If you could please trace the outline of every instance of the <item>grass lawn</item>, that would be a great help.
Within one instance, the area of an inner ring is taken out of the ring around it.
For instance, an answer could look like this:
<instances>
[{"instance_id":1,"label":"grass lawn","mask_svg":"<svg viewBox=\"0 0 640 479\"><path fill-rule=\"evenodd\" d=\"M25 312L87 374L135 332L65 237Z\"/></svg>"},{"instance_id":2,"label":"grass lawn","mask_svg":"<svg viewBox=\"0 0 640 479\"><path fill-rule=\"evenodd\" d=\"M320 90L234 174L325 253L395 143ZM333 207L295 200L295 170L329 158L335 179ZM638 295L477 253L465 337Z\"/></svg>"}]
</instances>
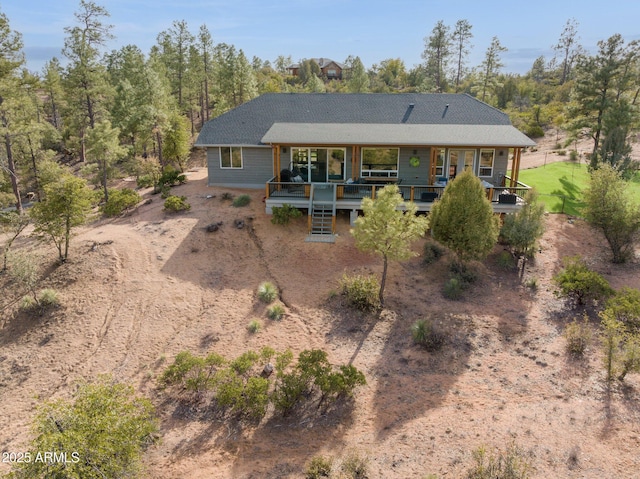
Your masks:
<instances>
[{"instance_id":1,"label":"grass lawn","mask_svg":"<svg viewBox=\"0 0 640 479\"><path fill-rule=\"evenodd\" d=\"M580 208L582 207L582 189L588 185L589 176L586 164L570 162L555 162L536 168L521 170L519 176L519 181L536 188L540 202L544 203L547 211L572 215L581 216ZM640 190L640 184L633 185Z\"/></svg>"},{"instance_id":2,"label":"grass lawn","mask_svg":"<svg viewBox=\"0 0 640 479\"><path fill-rule=\"evenodd\" d=\"M588 185L589 176L586 164L567 161L551 163L544 166L530 169L520 170L519 181L533 187L538 191L540 202L544 203L547 211L557 213L564 213L576 216L581 216L582 198L582 189ZM636 203L640 203L640 172L637 172L630 182L627 190L631 197Z\"/></svg>"}]
</instances>

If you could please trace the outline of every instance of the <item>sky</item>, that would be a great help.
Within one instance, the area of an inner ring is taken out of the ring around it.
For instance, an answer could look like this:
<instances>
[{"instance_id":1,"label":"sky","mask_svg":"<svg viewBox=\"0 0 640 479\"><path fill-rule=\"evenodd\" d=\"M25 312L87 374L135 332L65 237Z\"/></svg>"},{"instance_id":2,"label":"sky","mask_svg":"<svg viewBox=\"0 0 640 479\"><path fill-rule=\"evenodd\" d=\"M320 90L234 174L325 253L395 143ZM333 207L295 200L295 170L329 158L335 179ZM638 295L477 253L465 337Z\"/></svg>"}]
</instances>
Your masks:
<instances>
[{"instance_id":1,"label":"sky","mask_svg":"<svg viewBox=\"0 0 640 479\"><path fill-rule=\"evenodd\" d=\"M538 57L553 58L553 49L569 19L577 20L579 42L588 52L595 53L598 42L618 32L626 41L640 40L640 2L636 0L530 0L526 2L515 0L280 0L95 0L109 12L115 38L108 43L106 51L116 50L127 44L135 44L146 54L155 43L159 33L169 29L174 21L185 21L194 36L202 24L206 24L216 43L228 43L243 51L250 60L255 56L272 62L280 55L291 56L295 63L300 59L324 57L342 62L350 55L359 56L366 68L390 58L402 58L408 70L421 62L426 39L439 19L453 28L458 20L466 18L472 26L472 48L468 58L468 67L480 65L494 35L508 51L501 54L505 73L526 73ZM28 70L40 73L46 61L56 56L65 63L61 53L65 36L64 28L77 25L73 14L79 10L80 0L0 0L0 11L7 16L11 29L22 34Z\"/></svg>"}]
</instances>

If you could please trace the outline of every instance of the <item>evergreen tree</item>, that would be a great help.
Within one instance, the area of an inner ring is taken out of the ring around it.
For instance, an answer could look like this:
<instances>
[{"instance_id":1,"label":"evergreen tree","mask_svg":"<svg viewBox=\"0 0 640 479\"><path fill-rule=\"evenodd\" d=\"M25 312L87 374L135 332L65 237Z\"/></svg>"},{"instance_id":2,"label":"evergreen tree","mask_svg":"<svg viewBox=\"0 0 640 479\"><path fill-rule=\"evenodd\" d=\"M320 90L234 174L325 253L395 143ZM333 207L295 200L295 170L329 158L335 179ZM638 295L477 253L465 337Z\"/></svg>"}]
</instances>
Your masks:
<instances>
[{"instance_id":1,"label":"evergreen tree","mask_svg":"<svg viewBox=\"0 0 640 479\"><path fill-rule=\"evenodd\" d=\"M457 93L465 71L465 62L471 46L470 41L473 36L472 31L472 25L465 19L457 21L452 37L453 47L455 49L456 59L456 66L455 81L456 91Z\"/></svg>"},{"instance_id":2,"label":"evergreen tree","mask_svg":"<svg viewBox=\"0 0 640 479\"><path fill-rule=\"evenodd\" d=\"M88 131L87 138L87 155L90 162L95 163L98 167L98 176L104 192L104 201L108 202L109 198L108 187L108 179L110 178L114 163L126 156L126 149L120 145L119 138L119 130L112 127L111 123L107 120L103 120Z\"/></svg>"},{"instance_id":3,"label":"evergreen tree","mask_svg":"<svg viewBox=\"0 0 640 479\"><path fill-rule=\"evenodd\" d=\"M618 172L608 165L604 164L599 169L592 171L589 185L583 194L585 204L584 213L586 221L594 228L602 233L608 243L612 253L614 263L622 263L628 260L633 255L634 247L638 239L638 233L640 229L640 209L637 204L633 203L627 191L627 185Z\"/></svg>"},{"instance_id":4,"label":"evergreen tree","mask_svg":"<svg viewBox=\"0 0 640 479\"><path fill-rule=\"evenodd\" d=\"M165 65L166 71L171 87L172 94L176 95L179 107L183 112L185 109L184 96L185 85L189 64L189 55L190 49L195 40L194 36L189 32L186 21L174 21L171 28L160 33L157 38L157 44L158 59Z\"/></svg>"},{"instance_id":5,"label":"evergreen tree","mask_svg":"<svg viewBox=\"0 0 640 479\"><path fill-rule=\"evenodd\" d=\"M560 57L560 85L564 84L570 77L575 63L579 57L584 53L583 49L579 43L578 30L578 22L574 19L568 19L558 42L553 48L556 53L556 58Z\"/></svg>"},{"instance_id":6,"label":"evergreen tree","mask_svg":"<svg viewBox=\"0 0 640 479\"><path fill-rule=\"evenodd\" d=\"M34 233L42 239L50 239L55 245L59 254L60 263L67 261L72 229L85 223L89 216L92 206L93 195L84 180L74 176L69 173L65 173L57 181L47 184L44 188L46 200L42 202L35 204L31 210L30 214L35 226Z\"/></svg>"},{"instance_id":7,"label":"evergreen tree","mask_svg":"<svg viewBox=\"0 0 640 479\"><path fill-rule=\"evenodd\" d=\"M594 56L580 58L576 67L576 80L568 115L571 119L569 127L575 137L586 130L594 142L590 166L595 169L601 161L601 141L608 119L613 122L610 131L620 128L627 131L633 122L637 121L637 113L633 110L628 110L629 116L619 115L626 110L618 104L619 111L608 114L606 113L619 102L626 101L628 96L634 95L637 84L633 67L637 61L640 52L636 42L631 42L626 46L621 35L615 34L606 41L598 41L598 53ZM619 129L615 134L621 134Z\"/></svg>"},{"instance_id":8,"label":"evergreen tree","mask_svg":"<svg viewBox=\"0 0 640 479\"><path fill-rule=\"evenodd\" d=\"M481 101L487 101L495 94L496 90L499 85L498 78L501 68L504 66L500 57L500 53L507 51L507 48L501 45L499 39L494 36L490 45L486 51L484 60L481 65L479 72L479 84L475 89L479 94Z\"/></svg>"},{"instance_id":9,"label":"evergreen tree","mask_svg":"<svg viewBox=\"0 0 640 479\"><path fill-rule=\"evenodd\" d=\"M351 93L364 93L369 91L370 79L362 62L358 56L354 58L350 56L345 62L345 66L347 71L347 91Z\"/></svg>"},{"instance_id":10,"label":"evergreen tree","mask_svg":"<svg viewBox=\"0 0 640 479\"><path fill-rule=\"evenodd\" d=\"M433 204L430 215L430 226L434 239L451 249L457 256L460 261L480 260L486 257L492 250L496 243L499 232L499 218L494 214L493 209L480 180L470 170L466 170L447 185L441 198Z\"/></svg>"},{"instance_id":11,"label":"evergreen tree","mask_svg":"<svg viewBox=\"0 0 640 479\"><path fill-rule=\"evenodd\" d=\"M364 251L370 251L381 256L383 260L383 271L380 284L379 297L380 303L384 304L383 296L385 287L389 259L399 261L408 259L416 254L411 248L412 243L423 236L428 226L428 218L416 215L417 207L414 202L405 203L396 184L385 187L378 192L375 201L368 197L362 200L363 216L356 219L354 228L351 230L358 248ZM404 206L404 210L398 209Z\"/></svg>"},{"instance_id":12,"label":"evergreen tree","mask_svg":"<svg viewBox=\"0 0 640 479\"><path fill-rule=\"evenodd\" d=\"M69 61L64 81L64 86L68 104L66 114L69 122L69 126L77 132L80 145L80 160L85 161L85 136L87 128L93 128L98 121L107 117L107 111L106 106L111 94L104 65L100 62L101 48L105 46L107 41L114 37L111 33L112 25L104 24L104 20L110 16L107 10L91 1L80 0L80 10L74 14L78 25L65 28L66 36L63 53Z\"/></svg>"},{"instance_id":13,"label":"evergreen tree","mask_svg":"<svg viewBox=\"0 0 640 479\"><path fill-rule=\"evenodd\" d=\"M425 39L425 49L421 57L426 61L425 69L428 77L433 80L434 88L435 92L442 92L446 90L447 83L446 76L448 72L448 64L453 52L453 44L450 32L450 27L446 26L441 19L434 27L430 36Z\"/></svg>"}]
</instances>

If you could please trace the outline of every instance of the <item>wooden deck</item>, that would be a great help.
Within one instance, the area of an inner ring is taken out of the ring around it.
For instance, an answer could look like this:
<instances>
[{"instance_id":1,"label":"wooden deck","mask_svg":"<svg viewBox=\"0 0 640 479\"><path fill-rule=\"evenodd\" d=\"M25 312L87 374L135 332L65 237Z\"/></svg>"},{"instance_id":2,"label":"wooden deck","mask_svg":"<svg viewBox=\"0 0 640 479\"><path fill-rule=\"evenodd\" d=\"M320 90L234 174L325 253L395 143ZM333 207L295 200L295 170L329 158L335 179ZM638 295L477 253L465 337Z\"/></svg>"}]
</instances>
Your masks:
<instances>
[{"instance_id":1,"label":"wooden deck","mask_svg":"<svg viewBox=\"0 0 640 479\"><path fill-rule=\"evenodd\" d=\"M271 214L273 206L278 207L287 204L302 209L311 209L313 204L331 204L337 210L347 210L356 211L361 209L361 202L363 198L375 198L376 193L385 185L344 183L293 183L277 182L273 180L266 183L266 213ZM523 198L530 187L521 183L514 187L503 186L497 187L490 185L485 189L496 213L509 213L519 210L524 203ZM429 212L433 202L441 196L445 187L438 185L398 185L400 192L405 200L414 202L420 212Z\"/></svg>"}]
</instances>

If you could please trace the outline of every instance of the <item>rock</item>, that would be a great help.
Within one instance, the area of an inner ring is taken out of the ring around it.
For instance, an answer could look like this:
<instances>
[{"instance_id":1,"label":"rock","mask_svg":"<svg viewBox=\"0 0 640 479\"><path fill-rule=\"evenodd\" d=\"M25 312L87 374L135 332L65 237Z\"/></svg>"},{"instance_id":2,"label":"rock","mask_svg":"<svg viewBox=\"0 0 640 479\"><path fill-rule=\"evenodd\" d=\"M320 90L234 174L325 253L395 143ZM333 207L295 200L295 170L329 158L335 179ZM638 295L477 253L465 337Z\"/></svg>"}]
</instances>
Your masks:
<instances>
[{"instance_id":1,"label":"rock","mask_svg":"<svg viewBox=\"0 0 640 479\"><path fill-rule=\"evenodd\" d=\"M267 363L264 367L262 372L261 373L261 377L266 378L270 377L274 370L274 366L270 363Z\"/></svg>"},{"instance_id":2,"label":"rock","mask_svg":"<svg viewBox=\"0 0 640 479\"><path fill-rule=\"evenodd\" d=\"M245 225L245 221L241 219L236 219L234 222L234 226L238 229L243 229Z\"/></svg>"},{"instance_id":3,"label":"rock","mask_svg":"<svg viewBox=\"0 0 640 479\"><path fill-rule=\"evenodd\" d=\"M223 223L224 222L220 221L218 222L209 224L206 228L206 231L209 232L214 232L218 231L218 230Z\"/></svg>"}]
</instances>

